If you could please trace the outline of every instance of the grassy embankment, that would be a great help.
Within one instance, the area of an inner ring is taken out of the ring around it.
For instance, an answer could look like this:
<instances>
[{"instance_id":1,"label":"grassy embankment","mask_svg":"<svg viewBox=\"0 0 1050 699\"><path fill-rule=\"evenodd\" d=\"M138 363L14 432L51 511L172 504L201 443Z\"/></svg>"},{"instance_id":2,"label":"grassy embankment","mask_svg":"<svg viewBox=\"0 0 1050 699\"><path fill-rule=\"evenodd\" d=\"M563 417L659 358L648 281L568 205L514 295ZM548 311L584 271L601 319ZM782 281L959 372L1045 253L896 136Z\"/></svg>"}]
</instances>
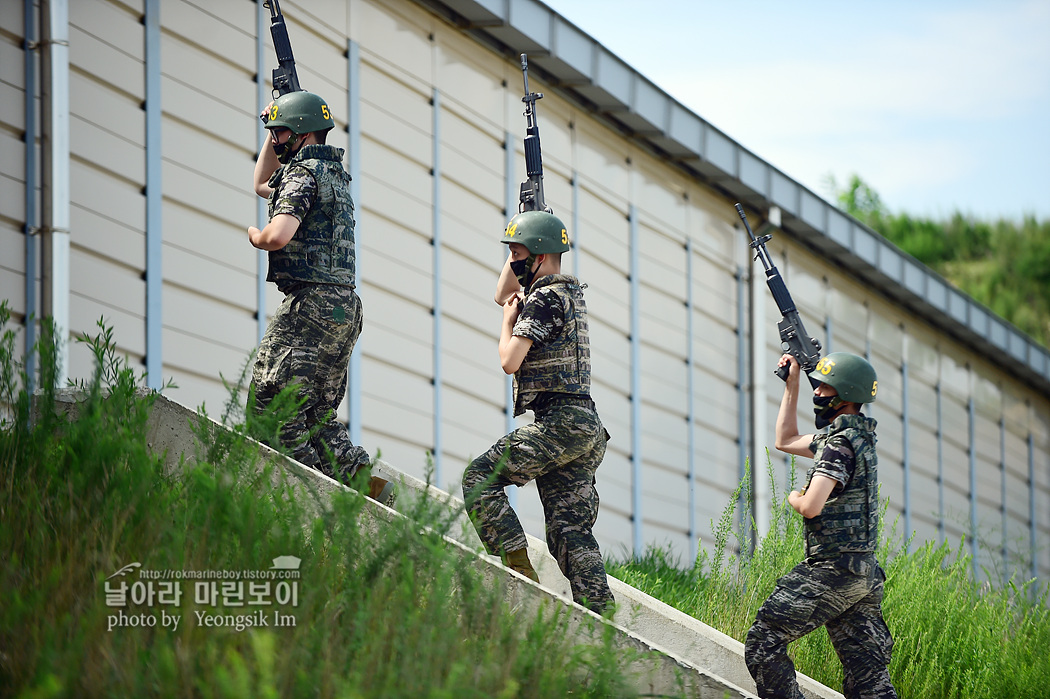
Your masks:
<instances>
[{"instance_id":1,"label":"grassy embankment","mask_svg":"<svg viewBox=\"0 0 1050 699\"><path fill-rule=\"evenodd\" d=\"M887 575L883 610L895 641L890 673L900 697L907 699L993 699L1050 697L1050 610L1047 605L1048 587L1030 581L1018 584L1013 579L998 587L975 583L971 576L972 562L961 544L954 551L947 545L926 544L907 554L892 534L882 537L879 556ZM774 494L770 531L755 547L753 556L739 556L730 550L749 550L738 527L734 529L736 502L750 502L750 482L742 483L716 525L712 554L703 549L692 567L685 567L664 548L651 547L641 559L615 562L609 566L609 573L743 642L760 605L770 594L778 578L803 559L802 519L787 505L783 493L778 494L771 464L768 471ZM798 670L830 687L841 690L842 668L823 628L788 647ZM750 512L743 511L741 520L751 522Z\"/></svg>"},{"instance_id":2,"label":"grassy embankment","mask_svg":"<svg viewBox=\"0 0 1050 699\"><path fill-rule=\"evenodd\" d=\"M271 413L239 422L232 433L200 428L205 444L192 465L170 475L147 449L145 433L150 401L137 387L139 380L113 353L112 337L105 329L91 344L99 365L74 422L55 412L52 389L34 399L21 388L26 380L13 356L14 334L6 331L0 346L0 591L0 695L22 697L143 696L230 697L592 697L633 696L622 669L631 664L599 623L583 643L568 631L569 617L552 605L527 618L511 613L499 585L487 584L440 535L451 523L423 498L408 515L370 528L362 496L339 492L324 515L312 516L308 494L286 482L276 488L243 434L271 434L292 403L283 399ZM280 555L301 558L298 580L217 581L218 596L208 596L209 581L147 579L144 571L269 571ZM40 345L41 387L53 386L55 360L52 342ZM116 571L134 562L142 565L119 576ZM8 321L6 307L0 305L0 327ZM124 599L116 593L126 583Z\"/></svg>"},{"instance_id":3,"label":"grassy embankment","mask_svg":"<svg viewBox=\"0 0 1050 699\"><path fill-rule=\"evenodd\" d=\"M75 422L53 412L50 391L34 400L24 392L10 332L0 342L0 551L0 590L0 695L32 697L110 696L581 697L632 696L621 670L629 661L596 629L589 644L573 644L565 616L550 608L525 620L509 612L498 587L486 586L439 536L451 523L423 500L409 516L374 530L362 524L363 499L349 492L333 499L331 511L316 518L304 493L271 485L271 474L259 469L256 453L239 435L272 435L291 402L281 401L264 417L239 415L232 400L223 417L233 433L199 430L204 445L194 463L173 476L145 448L145 430L150 400L142 397L132 372L115 356L106 330L91 343L99 364ZM884 542L880 550L888 576L884 614L897 642L890 671L901 697L1037 697L1050 695L1050 625L1044 588L1009 582L998 589L972 582L969 556L930 544L906 554ZM733 527L735 496L716 526L714 548L685 570L663 550L653 548L642 560L610 565L610 573L741 640L776 579L801 558L801 520L782 504L772 510L772 527L749 558L732 554L743 543ZM274 584L259 607L225 607L226 597L198 602L196 583L183 579L181 600L135 601L135 593L171 591L135 572L113 577L115 572L132 561L152 571L266 571L275 557L289 555L303 559L293 604L286 584L282 603ZM793 644L798 669L832 687L840 686L841 670L823 629ZM40 386L53 386L54 355L48 342L42 343ZM108 593L124 580L130 587L124 606L111 606ZM238 616L267 620L239 631L224 620Z\"/></svg>"}]
</instances>

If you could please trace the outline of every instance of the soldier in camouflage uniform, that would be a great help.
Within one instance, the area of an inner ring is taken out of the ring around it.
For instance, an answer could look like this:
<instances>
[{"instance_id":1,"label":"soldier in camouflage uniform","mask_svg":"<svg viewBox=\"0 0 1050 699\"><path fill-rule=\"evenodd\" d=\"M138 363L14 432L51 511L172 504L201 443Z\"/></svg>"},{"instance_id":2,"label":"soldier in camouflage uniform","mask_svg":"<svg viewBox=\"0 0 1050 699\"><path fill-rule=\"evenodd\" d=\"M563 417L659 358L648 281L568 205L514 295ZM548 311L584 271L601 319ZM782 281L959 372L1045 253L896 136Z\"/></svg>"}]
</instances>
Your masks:
<instances>
[{"instance_id":1,"label":"soldier in camouflage uniform","mask_svg":"<svg viewBox=\"0 0 1050 699\"><path fill-rule=\"evenodd\" d=\"M786 354L778 362L790 368L776 426L776 447L783 452L816 459L802 491L791 491L787 502L804 517L806 559L778 581L775 589L758 612L745 642L745 660L761 697L803 699L786 645L824 625L844 668L843 694L849 699L863 697L897 697L887 670L894 643L881 611L885 575L875 558L878 524L878 489L875 420L860 413L861 404L873 402L878 388L875 371L867 361L854 354L838 352L821 359L809 376L819 382L814 394L817 429L831 426L829 433L800 435L796 424L800 371L796 358Z\"/></svg>"},{"instance_id":2,"label":"soldier in camouflage uniform","mask_svg":"<svg viewBox=\"0 0 1050 699\"><path fill-rule=\"evenodd\" d=\"M370 457L362 447L351 444L347 428L336 419L336 411L345 393L349 358L362 328L362 307L355 289L354 205L349 190L350 177L342 166L343 150L326 144L327 132L335 125L326 102L315 94L299 91L279 96L263 114L269 134L261 150L255 169L255 191L269 201L269 223L261 230L253 226L247 230L251 244L269 252L268 278L286 296L272 319L259 348L252 380L257 410L264 409L283 388L297 384L303 404L294 418L284 425L279 439L297 461L348 484L358 469L370 467ZM393 487L379 478L370 479L370 496L386 502Z\"/></svg>"},{"instance_id":3,"label":"soldier in camouflage uniform","mask_svg":"<svg viewBox=\"0 0 1050 699\"><path fill-rule=\"evenodd\" d=\"M507 434L469 465L463 476L463 492L472 521L489 553L502 556L505 565L538 582L538 577L528 557L525 533L503 490L509 484L521 486L535 479L544 511L547 545L571 587L574 600L600 613L611 609L613 599L600 551L592 531L600 507L594 476L605 454L608 437L590 397L590 354L586 307L581 284L575 277L561 274L561 254L569 249L565 226L554 215L538 210L517 214L509 224L502 242L509 245L510 255L498 281L495 301L504 308L499 350L503 370L515 376L515 416L532 409L536 421Z\"/></svg>"}]
</instances>

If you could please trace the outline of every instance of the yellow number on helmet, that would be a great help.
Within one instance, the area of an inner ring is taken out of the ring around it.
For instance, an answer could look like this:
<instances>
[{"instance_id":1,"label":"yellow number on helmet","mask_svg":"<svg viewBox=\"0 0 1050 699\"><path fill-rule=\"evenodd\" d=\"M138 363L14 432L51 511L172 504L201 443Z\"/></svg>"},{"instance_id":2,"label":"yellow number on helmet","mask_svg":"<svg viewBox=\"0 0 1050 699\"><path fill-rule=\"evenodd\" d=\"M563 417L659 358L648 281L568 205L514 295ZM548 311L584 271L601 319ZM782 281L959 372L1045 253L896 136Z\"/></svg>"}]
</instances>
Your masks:
<instances>
[{"instance_id":1,"label":"yellow number on helmet","mask_svg":"<svg viewBox=\"0 0 1050 699\"><path fill-rule=\"evenodd\" d=\"M835 365L835 362L828 360L825 356L825 358L821 359L816 368L822 375L829 375L831 371Z\"/></svg>"},{"instance_id":2,"label":"yellow number on helmet","mask_svg":"<svg viewBox=\"0 0 1050 699\"><path fill-rule=\"evenodd\" d=\"M561 229L561 240L562 244L568 244L568 242L567 233L565 229Z\"/></svg>"},{"instance_id":3,"label":"yellow number on helmet","mask_svg":"<svg viewBox=\"0 0 1050 699\"><path fill-rule=\"evenodd\" d=\"M871 392L872 397L875 397L877 392L877 380L872 382L874 383L873 384Z\"/></svg>"},{"instance_id":4,"label":"yellow number on helmet","mask_svg":"<svg viewBox=\"0 0 1050 699\"><path fill-rule=\"evenodd\" d=\"M272 120L276 118L278 114L278 107L275 103L271 107L269 119Z\"/></svg>"},{"instance_id":5,"label":"yellow number on helmet","mask_svg":"<svg viewBox=\"0 0 1050 699\"><path fill-rule=\"evenodd\" d=\"M516 230L517 224L513 223L508 226L506 233L506 237L512 237L516 234Z\"/></svg>"},{"instance_id":6,"label":"yellow number on helmet","mask_svg":"<svg viewBox=\"0 0 1050 699\"><path fill-rule=\"evenodd\" d=\"M327 104L322 104L321 108L323 117L327 120L331 118L328 106Z\"/></svg>"}]
</instances>

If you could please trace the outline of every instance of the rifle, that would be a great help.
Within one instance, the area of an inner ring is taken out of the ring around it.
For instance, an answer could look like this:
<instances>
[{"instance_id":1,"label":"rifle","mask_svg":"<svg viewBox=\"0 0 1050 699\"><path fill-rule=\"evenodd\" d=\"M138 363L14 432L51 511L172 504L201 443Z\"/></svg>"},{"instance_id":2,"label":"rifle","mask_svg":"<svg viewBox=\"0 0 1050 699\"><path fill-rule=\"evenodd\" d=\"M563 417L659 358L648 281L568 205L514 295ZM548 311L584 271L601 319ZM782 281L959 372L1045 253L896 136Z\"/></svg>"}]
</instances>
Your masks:
<instances>
[{"instance_id":1,"label":"rifle","mask_svg":"<svg viewBox=\"0 0 1050 699\"><path fill-rule=\"evenodd\" d=\"M736 209L745 226L751 241L749 245L756 251L756 260L760 260L766 272L766 282L783 317L777 326L780 334L782 349L796 358L803 373L807 374L814 369L820 358L821 343L806 332L791 296L779 272L771 260L765 244L772 237L770 233L758 238L753 233L741 204L737 203ZM786 365L776 368L774 373L786 382L789 369ZM811 383L815 389L820 382L810 377Z\"/></svg>"},{"instance_id":2,"label":"rifle","mask_svg":"<svg viewBox=\"0 0 1050 699\"><path fill-rule=\"evenodd\" d=\"M520 186L519 202L519 212L530 211L544 211L552 213L550 208L546 205L543 190L542 159L538 125L536 119L535 102L543 97L542 93L529 92L527 54L523 53L520 56L524 82L524 95L522 99L526 106L525 113L527 128L523 144L525 155L527 178Z\"/></svg>"},{"instance_id":3,"label":"rifle","mask_svg":"<svg viewBox=\"0 0 1050 699\"><path fill-rule=\"evenodd\" d=\"M278 61L279 67L272 71L273 95L275 99L280 95L302 90L299 83L284 17L280 9L278 0L264 0L263 5L271 11L271 25L270 29Z\"/></svg>"}]
</instances>

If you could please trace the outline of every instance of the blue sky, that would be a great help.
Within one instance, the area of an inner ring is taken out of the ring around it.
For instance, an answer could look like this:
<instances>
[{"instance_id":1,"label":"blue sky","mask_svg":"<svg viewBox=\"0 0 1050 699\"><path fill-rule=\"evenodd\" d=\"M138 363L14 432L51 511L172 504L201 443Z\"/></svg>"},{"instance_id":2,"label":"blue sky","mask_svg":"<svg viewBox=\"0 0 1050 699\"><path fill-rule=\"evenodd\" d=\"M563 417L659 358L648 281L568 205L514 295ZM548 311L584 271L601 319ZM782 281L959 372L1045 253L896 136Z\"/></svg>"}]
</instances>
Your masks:
<instances>
[{"instance_id":1,"label":"blue sky","mask_svg":"<svg viewBox=\"0 0 1050 699\"><path fill-rule=\"evenodd\" d=\"M875 2L756 0L546 0L550 6L692 110L767 161L821 196L830 197L826 181L829 174L842 186L854 172L874 188L891 211L940 218L959 210L983 218L1019 218L1026 213L1050 220L1050 0L882 0Z\"/></svg>"}]
</instances>

